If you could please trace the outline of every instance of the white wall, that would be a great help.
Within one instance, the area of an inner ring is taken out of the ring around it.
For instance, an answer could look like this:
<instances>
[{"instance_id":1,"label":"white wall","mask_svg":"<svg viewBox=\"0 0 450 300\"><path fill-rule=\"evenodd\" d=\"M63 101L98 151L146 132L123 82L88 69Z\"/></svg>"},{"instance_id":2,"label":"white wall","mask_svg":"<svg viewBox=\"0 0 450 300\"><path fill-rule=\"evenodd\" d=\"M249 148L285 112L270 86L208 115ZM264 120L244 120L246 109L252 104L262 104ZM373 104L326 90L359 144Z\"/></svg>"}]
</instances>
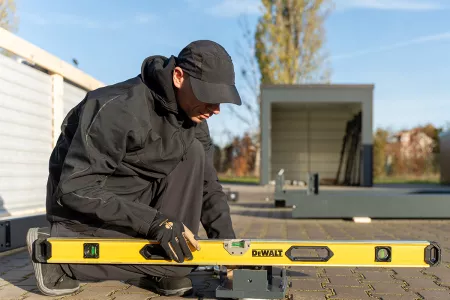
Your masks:
<instances>
[{"instance_id":1,"label":"white wall","mask_svg":"<svg viewBox=\"0 0 450 300\"><path fill-rule=\"evenodd\" d=\"M0 55L0 217L7 215L20 215L45 211L46 185L48 173L48 161L52 150L59 135L62 122L68 111L77 103L83 99L86 92L104 86L101 82L68 63L6 30L0 27L0 48L6 50L27 63L20 63L19 60ZM66 82L71 82L80 87L76 87Z\"/></svg>"},{"instance_id":2,"label":"white wall","mask_svg":"<svg viewBox=\"0 0 450 300\"><path fill-rule=\"evenodd\" d=\"M27 211L42 210L45 206L45 195L48 164L48 159L52 149L52 81L50 76L5 56L0 55L0 197L3 203L0 209L0 216L7 212L14 214Z\"/></svg>"},{"instance_id":3,"label":"white wall","mask_svg":"<svg viewBox=\"0 0 450 300\"><path fill-rule=\"evenodd\" d=\"M66 82L64 82L63 103L63 117L65 117L71 109L77 105L78 103L82 101L86 94L85 90L75 86Z\"/></svg>"},{"instance_id":4,"label":"white wall","mask_svg":"<svg viewBox=\"0 0 450 300\"><path fill-rule=\"evenodd\" d=\"M64 81L60 75L50 75L6 56L0 55L0 217L10 215L20 215L39 212L45 212L46 186L48 173L48 163L54 143L58 136L62 121L68 112L85 97L87 91Z\"/></svg>"},{"instance_id":5,"label":"white wall","mask_svg":"<svg viewBox=\"0 0 450 300\"><path fill-rule=\"evenodd\" d=\"M439 156L440 164L441 182L446 184L450 184L450 131L447 132L440 135L440 158Z\"/></svg>"}]
</instances>

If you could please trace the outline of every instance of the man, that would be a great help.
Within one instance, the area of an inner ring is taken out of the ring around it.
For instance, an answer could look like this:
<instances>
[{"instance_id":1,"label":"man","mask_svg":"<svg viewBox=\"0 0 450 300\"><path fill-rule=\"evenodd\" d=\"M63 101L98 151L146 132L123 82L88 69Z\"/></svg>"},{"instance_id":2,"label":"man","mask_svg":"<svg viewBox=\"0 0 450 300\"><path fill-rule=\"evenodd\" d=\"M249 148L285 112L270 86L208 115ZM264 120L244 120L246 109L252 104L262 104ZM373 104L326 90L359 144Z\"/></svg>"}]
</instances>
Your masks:
<instances>
[{"instance_id":1,"label":"man","mask_svg":"<svg viewBox=\"0 0 450 300\"><path fill-rule=\"evenodd\" d=\"M206 119L220 112L220 103L241 104L241 99L234 84L235 78L232 60L224 48L215 42L200 40L191 43L182 50L177 57L150 56L143 62L140 75L120 83L88 92L84 100L70 111L63 122L61 134L50 158L47 200L47 217L52 227L30 229L27 236L28 250L32 253L32 244L38 237L132 237L158 240L169 257L180 263L192 257L188 242L193 247L199 249L195 236L201 223L210 239L235 238L226 197L219 182L213 164L212 152L213 148ZM73 293L79 289L79 281L140 279L140 285L164 295L183 295L192 290L192 282L186 277L194 268L184 265L174 266L54 264L41 264L33 262L38 286L43 294L57 296Z\"/></svg>"}]
</instances>

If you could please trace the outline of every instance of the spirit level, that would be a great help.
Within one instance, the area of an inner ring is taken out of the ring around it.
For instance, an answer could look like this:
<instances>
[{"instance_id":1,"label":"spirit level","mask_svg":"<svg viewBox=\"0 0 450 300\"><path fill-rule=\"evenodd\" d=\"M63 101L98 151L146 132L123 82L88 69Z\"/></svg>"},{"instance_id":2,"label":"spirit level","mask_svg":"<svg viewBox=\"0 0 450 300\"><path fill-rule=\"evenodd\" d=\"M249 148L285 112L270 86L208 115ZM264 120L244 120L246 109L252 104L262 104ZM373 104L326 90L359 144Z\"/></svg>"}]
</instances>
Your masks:
<instances>
[{"instance_id":1,"label":"spirit level","mask_svg":"<svg viewBox=\"0 0 450 300\"><path fill-rule=\"evenodd\" d=\"M231 265L240 267L233 272L233 286L220 285L216 291L216 298L253 298L276 299L283 298L286 292L287 280L285 266L373 267L416 267L420 268L433 267L439 264L441 259L440 246L436 242L424 241L336 241L331 240L311 241L245 239L213 240L199 240L201 249L197 251L192 247L193 259L180 263L185 265L206 266L222 266ZM141 239L90 238L44 238L35 241L33 247L33 260L42 263L101 264L142 264L165 265L181 265L167 257L158 242ZM273 267L282 267L279 276L274 276Z\"/></svg>"},{"instance_id":2,"label":"spirit level","mask_svg":"<svg viewBox=\"0 0 450 300\"><path fill-rule=\"evenodd\" d=\"M192 248L193 259L182 263L188 265L229 265L252 266L293 266L297 265L318 266L334 266L349 267L356 266L379 267L429 267L438 264L440 260L440 251L437 243L426 241L341 241L325 240L321 241L269 240L251 239L213 240L199 240L201 250L197 251ZM123 264L148 264L161 265L180 264L166 257L163 250L157 242L144 239L89 238L46 238L35 241L35 259L40 262L49 263Z\"/></svg>"}]
</instances>

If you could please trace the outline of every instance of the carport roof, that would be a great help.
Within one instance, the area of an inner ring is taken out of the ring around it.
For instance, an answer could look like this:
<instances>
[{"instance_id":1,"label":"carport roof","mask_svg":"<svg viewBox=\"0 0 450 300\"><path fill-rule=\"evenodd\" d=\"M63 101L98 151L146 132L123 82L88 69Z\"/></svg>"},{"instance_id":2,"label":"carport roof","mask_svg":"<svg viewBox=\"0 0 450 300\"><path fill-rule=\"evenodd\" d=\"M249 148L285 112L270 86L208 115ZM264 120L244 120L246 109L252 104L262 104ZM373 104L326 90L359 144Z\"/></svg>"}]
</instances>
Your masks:
<instances>
[{"instance_id":1,"label":"carport roof","mask_svg":"<svg viewBox=\"0 0 450 300\"><path fill-rule=\"evenodd\" d=\"M304 88L348 88L356 88L373 89L375 85L373 84L261 84L261 89L282 88L295 88L299 89Z\"/></svg>"}]
</instances>

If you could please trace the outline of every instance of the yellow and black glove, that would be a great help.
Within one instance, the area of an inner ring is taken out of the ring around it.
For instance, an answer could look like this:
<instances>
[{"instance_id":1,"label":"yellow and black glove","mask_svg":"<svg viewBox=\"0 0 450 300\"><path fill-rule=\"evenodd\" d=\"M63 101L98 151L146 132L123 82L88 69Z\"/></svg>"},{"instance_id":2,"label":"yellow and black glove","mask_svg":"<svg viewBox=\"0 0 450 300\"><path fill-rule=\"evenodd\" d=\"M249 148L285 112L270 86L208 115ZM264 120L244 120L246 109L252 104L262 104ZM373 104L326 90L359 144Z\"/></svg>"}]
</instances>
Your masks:
<instances>
[{"instance_id":1,"label":"yellow and black glove","mask_svg":"<svg viewBox=\"0 0 450 300\"><path fill-rule=\"evenodd\" d=\"M158 241L165 252L169 257L171 259L180 263L184 262L185 259L190 260L193 258L192 253L188 245L189 242L196 250L200 250L200 246L193 234L182 222L168 218L158 211L151 225L147 237L154 240Z\"/></svg>"}]
</instances>

